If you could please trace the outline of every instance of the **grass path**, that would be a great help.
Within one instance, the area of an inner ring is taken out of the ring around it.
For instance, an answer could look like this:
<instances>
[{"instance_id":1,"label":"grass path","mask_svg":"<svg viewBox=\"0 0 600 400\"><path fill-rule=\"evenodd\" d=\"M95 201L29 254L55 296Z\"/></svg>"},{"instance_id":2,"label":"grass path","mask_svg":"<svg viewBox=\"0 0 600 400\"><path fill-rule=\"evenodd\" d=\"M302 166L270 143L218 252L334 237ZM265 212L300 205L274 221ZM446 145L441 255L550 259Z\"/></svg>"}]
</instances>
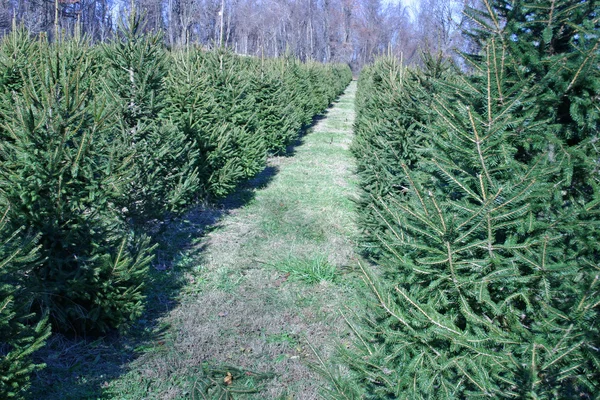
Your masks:
<instances>
[{"instance_id":1,"label":"grass path","mask_svg":"<svg viewBox=\"0 0 600 400\"><path fill-rule=\"evenodd\" d=\"M212 215L226 214L183 257L183 262L190 267L185 275L186 282L178 300L179 304L161 319L160 326L168 327L156 343L145 347L143 354L129 365L129 372L107 385L105 396L124 399L185 399L207 387L225 386L231 392L248 390L248 394L233 394L234 398L279 399L316 399L323 380L308 366L315 358L307 342L326 357L347 333L337 310L344 306L358 305L357 289L360 280L352 271L356 263L353 197L356 193L353 159L349 151L354 114L353 107L356 85L354 81L340 98L300 141L291 154L270 159L267 170L227 202L233 203L213 210ZM209 218L211 213L204 210L202 218ZM232 385L224 385L224 379L232 379Z\"/></svg>"}]
</instances>

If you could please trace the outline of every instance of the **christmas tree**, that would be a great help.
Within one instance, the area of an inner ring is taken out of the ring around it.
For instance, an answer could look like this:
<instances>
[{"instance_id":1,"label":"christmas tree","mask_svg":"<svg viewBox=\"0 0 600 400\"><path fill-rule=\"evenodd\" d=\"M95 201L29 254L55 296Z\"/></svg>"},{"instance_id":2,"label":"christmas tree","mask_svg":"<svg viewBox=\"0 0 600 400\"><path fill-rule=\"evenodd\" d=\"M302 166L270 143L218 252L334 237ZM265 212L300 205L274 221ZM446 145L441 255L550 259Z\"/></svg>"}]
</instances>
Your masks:
<instances>
[{"instance_id":1,"label":"christmas tree","mask_svg":"<svg viewBox=\"0 0 600 400\"><path fill-rule=\"evenodd\" d=\"M193 162L197 157L191 140L176 125L166 111L167 97L165 82L169 57L164 48L161 34L143 33L142 17L134 9L126 24L121 23L117 37L111 42L102 46L102 57L106 66L103 75L104 84L99 94L104 97L110 111L110 123L112 131L107 138L112 146L117 165L127 165L128 179L124 190L116 201L125 212L125 216L142 223L154 218L158 218L171 211L181 211L196 198L199 185L198 174Z\"/></svg>"},{"instance_id":2,"label":"christmas tree","mask_svg":"<svg viewBox=\"0 0 600 400\"><path fill-rule=\"evenodd\" d=\"M143 284L151 250L146 239L136 239L124 225L113 200L123 191L122 184L126 179L118 173L107 138L107 109L94 97L95 87L93 64L87 42L79 39L63 40L50 44L42 38L29 55L27 66L20 71L22 86L20 90L10 92L13 109L0 108L3 165L0 171L0 195L9 208L10 226L14 231L24 226L39 234L40 255L43 261L30 272L27 285L33 298L32 309L39 312L48 312L55 330L78 332L103 331L126 324L143 310Z\"/></svg>"},{"instance_id":3,"label":"christmas tree","mask_svg":"<svg viewBox=\"0 0 600 400\"><path fill-rule=\"evenodd\" d=\"M0 217L0 397L7 399L16 398L23 398L28 387L30 374L45 365L34 363L31 358L32 353L42 347L50 334L50 330L46 319L42 319L29 311L30 297L26 284L27 275L31 273L32 269L41 262L35 245L36 237L29 234L24 234L23 229L12 231L8 229L8 212L4 212Z\"/></svg>"},{"instance_id":4,"label":"christmas tree","mask_svg":"<svg viewBox=\"0 0 600 400\"><path fill-rule=\"evenodd\" d=\"M580 78L579 74L596 55L598 37L581 30L567 39L574 50L558 58L567 62L554 71L553 54L541 56L542 62L521 63L524 56L514 45L525 40L530 58L541 43L551 43L553 24L552 5L558 17L557 34L577 26L577 9L589 10L578 29L597 22L597 6L586 3L516 2L505 8L511 12L501 16L491 4L477 18L489 28L480 37L481 53L468 58L474 73L434 82L434 98L430 107L422 107L422 113L432 112L414 156L414 163L390 161L390 167L402 171L393 177L403 183L400 191L375 198L373 208L386 228L379 239L381 274L363 267L367 281L373 291L376 311L365 318L363 328L352 325L359 339L355 350L342 353L362 386L338 379L332 397L401 398L593 398L600 380L598 261L598 183L595 142L598 130L593 103L590 110L569 107L569 119L559 113L565 101L575 104L598 95L595 84L582 88L577 96L569 94ZM529 25L543 16L548 26L534 38L505 32L504 28ZM569 77L559 84L559 78L530 72L542 67ZM530 7L546 11L515 16L511 11ZM585 79L597 79L597 68L593 67ZM558 97L558 86L566 89Z\"/></svg>"}]
</instances>

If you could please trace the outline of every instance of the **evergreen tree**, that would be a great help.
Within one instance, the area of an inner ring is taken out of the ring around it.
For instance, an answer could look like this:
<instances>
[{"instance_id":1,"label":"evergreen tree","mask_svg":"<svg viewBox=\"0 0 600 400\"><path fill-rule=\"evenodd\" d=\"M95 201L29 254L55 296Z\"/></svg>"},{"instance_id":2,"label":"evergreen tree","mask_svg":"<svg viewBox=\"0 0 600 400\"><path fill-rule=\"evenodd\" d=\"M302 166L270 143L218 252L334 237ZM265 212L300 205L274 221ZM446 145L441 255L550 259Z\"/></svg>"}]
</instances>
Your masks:
<instances>
[{"instance_id":1,"label":"evergreen tree","mask_svg":"<svg viewBox=\"0 0 600 400\"><path fill-rule=\"evenodd\" d=\"M537 84L541 91L538 97L541 115L557 126L562 145L557 151L568 151L573 160L572 175L563 189L571 202L590 201L592 192L589 181L595 179L589 165L597 156L598 152L594 144L597 139L600 120L600 109L597 104L598 94L600 90L600 72L598 65L600 47L600 2L594 0L588 1L562 0L522 1L484 0L482 9L466 9L478 28L467 34L481 43L492 37L501 42L507 50L507 61L502 73L515 75L522 79L530 79ZM520 157L529 157L528 151L522 148ZM466 55L475 60L478 55Z\"/></svg>"},{"instance_id":2,"label":"evergreen tree","mask_svg":"<svg viewBox=\"0 0 600 400\"><path fill-rule=\"evenodd\" d=\"M30 40L28 32L23 28L14 27L10 34L4 37L0 45L0 87L4 93L18 90L23 86L21 71L27 66L29 53L31 54L35 45L34 41Z\"/></svg>"},{"instance_id":3,"label":"evergreen tree","mask_svg":"<svg viewBox=\"0 0 600 400\"><path fill-rule=\"evenodd\" d=\"M190 50L177 59L168 79L169 93L169 106L168 111L179 128L192 142L197 155L193 162L199 173L200 187L204 195L220 197L231 192L240 180L254 175L264 166L267 147L263 133L257 130L256 109L249 74L236 56L224 49L219 49L209 53L201 53L195 50Z\"/></svg>"},{"instance_id":4,"label":"evergreen tree","mask_svg":"<svg viewBox=\"0 0 600 400\"><path fill-rule=\"evenodd\" d=\"M309 82L308 67L291 59L271 60L258 60L238 56L223 48L210 52L188 49L174 53L173 61L166 80L168 104L164 111L191 142L195 152L194 166L198 171L202 196L219 197L230 193L242 179L252 177L265 166L267 152L282 150L288 142L298 134L303 124L311 121L317 107L312 102L317 102L322 106L334 88L339 93L351 79L348 66L336 66L335 70L318 64L313 65L315 79L320 79L320 85L329 88L315 100L311 98L314 85Z\"/></svg>"},{"instance_id":5,"label":"evergreen tree","mask_svg":"<svg viewBox=\"0 0 600 400\"><path fill-rule=\"evenodd\" d=\"M221 196L232 191L240 180L251 176L264 167L267 151L280 148L298 132L303 121L308 121L350 78L348 68L268 61L258 78L258 60L235 55L223 49L209 53L193 50L180 53L167 53L159 35L142 34L141 18L134 13L110 44L90 46L86 39L67 40L59 36L51 45L44 36L34 40L23 30L14 29L0 44L0 198L10 211L7 232L17 232L23 226L39 234L40 261L32 267L22 287L32 298L22 309L19 285L3 303L7 321L27 321L31 312L46 313L57 331L88 334L123 326L143 312L143 286L152 249L147 239L130 231L140 222L182 209L198 196ZM326 86L326 90L314 90L319 86ZM311 91L298 93L304 87ZM269 76L264 84L260 78Z\"/></svg>"},{"instance_id":6,"label":"evergreen tree","mask_svg":"<svg viewBox=\"0 0 600 400\"><path fill-rule=\"evenodd\" d=\"M29 386L30 373L45 366L31 361L31 354L42 347L50 334L50 330L46 319L34 318L35 314L29 311L30 296L28 292L26 278L35 266L41 262L35 246L35 237L27 236L23 240L22 229L15 232L8 230L8 212L4 212L0 217L0 397L4 399L23 398Z\"/></svg>"},{"instance_id":7,"label":"evergreen tree","mask_svg":"<svg viewBox=\"0 0 600 400\"><path fill-rule=\"evenodd\" d=\"M22 70L26 69L29 62L29 58L35 50L36 42L30 39L27 31L23 28L18 28L14 27L13 31L8 35L4 37L0 43L0 108L4 108L4 113L10 112L12 107L12 97L18 93L23 86L22 74ZM10 141L9 136L3 131L2 124L2 119L0 119L0 162L4 162L2 155L1 147L3 143Z\"/></svg>"},{"instance_id":8,"label":"evergreen tree","mask_svg":"<svg viewBox=\"0 0 600 400\"><path fill-rule=\"evenodd\" d=\"M407 184L402 175L401 165L406 164L410 169L417 159L416 148L423 140L427 140L421 132L431 118L431 113L428 106L432 101L435 90L432 81L436 79L449 79L450 67L445 59L423 55L424 68L418 70L402 66L400 61L392 57L379 58L374 64L363 69L359 78L356 105L357 116L354 125L355 136L351 147L357 161L357 172L360 179L361 197L357 204L358 210L359 225L363 231L361 239L363 247L371 257L376 257L380 254L378 237L387 229L387 225L380 217L374 203L380 198L390 193L401 192Z\"/></svg>"},{"instance_id":9,"label":"evergreen tree","mask_svg":"<svg viewBox=\"0 0 600 400\"><path fill-rule=\"evenodd\" d=\"M281 74L283 91L283 97L285 109L283 111L294 137L299 134L301 130L306 123L306 117L305 100L308 93L305 92L307 83L300 78L298 68L300 67L298 61L288 57L281 58Z\"/></svg>"},{"instance_id":10,"label":"evergreen tree","mask_svg":"<svg viewBox=\"0 0 600 400\"><path fill-rule=\"evenodd\" d=\"M552 151L561 145L561 126L553 123L538 100L545 88L536 81L505 73L509 49L491 38L484 48L473 77L462 77L458 83L439 82L431 109L435 115L424 130L426 138L412 169L402 162L400 177L406 184L402 191L378 199L377 210L388 229L380 239L382 272L380 277L364 269L378 304L376 313L366 318L364 330L357 328L357 351L344 354L361 385L339 384L333 397L400 398L593 398L600 380L598 334L599 303L597 253L585 251L583 241L597 241L598 194L576 213L563 206L562 192L556 190L563 170L573 168L568 153ZM576 234L585 212L593 236L584 238ZM528 157L522 157L523 149L528 150Z\"/></svg>"},{"instance_id":11,"label":"evergreen tree","mask_svg":"<svg viewBox=\"0 0 600 400\"><path fill-rule=\"evenodd\" d=\"M306 64L308 79L310 83L309 87L311 88L310 96L311 104L311 117L319 114L326 110L326 109L334 98L331 95L331 84L327 84L329 80L328 77L329 71L327 67L318 64L314 62L309 62Z\"/></svg>"},{"instance_id":12,"label":"evergreen tree","mask_svg":"<svg viewBox=\"0 0 600 400\"><path fill-rule=\"evenodd\" d=\"M0 192L10 206L10 220L14 230L23 225L40 234L40 251L44 261L31 272L27 285L34 298L34 310L48 311L55 330L78 332L103 331L126 324L130 319L140 315L143 308L142 288L149 259L148 240L136 240L125 229L112 200L122 191L123 176L119 175L106 140L106 110L94 97L92 60L85 40L60 41L50 45L42 38L36 52L30 55L29 66L22 71L23 88L11 95L13 110L0 110L3 133L8 140L3 141L1 150L3 162L0 172Z\"/></svg>"},{"instance_id":13,"label":"evergreen tree","mask_svg":"<svg viewBox=\"0 0 600 400\"><path fill-rule=\"evenodd\" d=\"M228 160L235 160L231 167L239 171L241 179L252 177L264 167L268 145L257 121L257 112L250 70L241 58L224 49L219 49L206 55L203 64L205 75L209 84L207 92L211 103L206 110L210 110L203 119L209 124L202 130L209 131L217 129L222 132L219 136L230 138L225 146L218 145L210 157L219 163Z\"/></svg>"},{"instance_id":14,"label":"evergreen tree","mask_svg":"<svg viewBox=\"0 0 600 400\"><path fill-rule=\"evenodd\" d=\"M171 120L165 109L166 103L166 90L164 81L167 74L167 64L170 59L162 44L162 36L158 34L143 33L142 17L133 10L127 25L121 25L117 36L112 42L102 46L106 69L104 73L105 86L103 92L109 107L113 129L108 139L114 144L117 163L129 163L129 176L126 189L116 200L128 217L137 217L143 221L160 216L169 211L181 211L196 198L199 183L194 161L197 157L192 141Z\"/></svg>"},{"instance_id":15,"label":"evergreen tree","mask_svg":"<svg viewBox=\"0 0 600 400\"><path fill-rule=\"evenodd\" d=\"M299 133L299 125L297 112L290 103L290 94L284 85L284 71L280 70L279 65L284 65L285 59L273 61L263 60L259 65L258 62L252 74L253 84L255 91L255 99L257 110L257 121L270 150L275 152L284 151L286 146Z\"/></svg>"}]
</instances>

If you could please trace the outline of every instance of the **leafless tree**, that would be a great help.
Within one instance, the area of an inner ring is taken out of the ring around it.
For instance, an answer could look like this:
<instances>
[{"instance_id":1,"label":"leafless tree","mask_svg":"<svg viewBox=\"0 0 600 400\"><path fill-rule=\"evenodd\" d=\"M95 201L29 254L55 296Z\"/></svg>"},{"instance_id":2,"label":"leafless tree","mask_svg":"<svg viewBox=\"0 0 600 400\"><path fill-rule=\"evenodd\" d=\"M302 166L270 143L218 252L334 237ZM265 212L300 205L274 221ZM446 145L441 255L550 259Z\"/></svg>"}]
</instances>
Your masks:
<instances>
[{"instance_id":1,"label":"leafless tree","mask_svg":"<svg viewBox=\"0 0 600 400\"><path fill-rule=\"evenodd\" d=\"M10 31L13 18L33 32L47 32L51 38L55 27L66 33L81 32L98 41L105 40L113 34L116 21L128 13L132 4L145 14L146 21L145 30L163 31L166 44L172 47L183 46L193 43L208 47L224 45L242 54L262 56L279 56L289 53L303 60L333 61L347 63L358 69L379 54L389 53L401 57L407 63L419 63L419 50L451 54L454 48L466 49L469 45L460 34L461 26L468 23L461 15L462 8L479 0L422 0L414 13L409 12L403 1L363 0L0 0L0 33ZM58 14L54 11L58 4Z\"/></svg>"}]
</instances>

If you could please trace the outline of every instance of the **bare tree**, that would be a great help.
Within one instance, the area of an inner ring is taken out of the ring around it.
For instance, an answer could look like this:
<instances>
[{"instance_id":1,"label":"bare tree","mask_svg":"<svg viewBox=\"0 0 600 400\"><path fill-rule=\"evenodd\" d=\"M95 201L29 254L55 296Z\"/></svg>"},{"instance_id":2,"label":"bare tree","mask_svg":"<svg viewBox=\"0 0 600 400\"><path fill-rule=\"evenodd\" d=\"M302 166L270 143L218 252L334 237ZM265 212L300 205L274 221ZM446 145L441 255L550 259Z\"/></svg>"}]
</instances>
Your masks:
<instances>
[{"instance_id":1,"label":"bare tree","mask_svg":"<svg viewBox=\"0 0 600 400\"><path fill-rule=\"evenodd\" d=\"M441 52L449 56L455 48L466 50L471 44L460 34L461 28L470 21L462 17L462 9L480 0L422 0L413 17L401 0L394 2L378 0L0 0L0 33L10 30L13 18L33 32L47 32L51 38L56 25L62 33L82 32L95 40L103 41L113 34L114 20L123 17L131 7L132 2L146 16L145 30L164 31L165 41L170 47L184 46L193 43L209 47L216 45L228 46L239 53L260 56L279 56L289 53L303 60L331 61L349 63L356 71L379 54L389 53L400 57L407 63L419 63L419 51ZM58 13L53 9L58 4Z\"/></svg>"}]
</instances>

